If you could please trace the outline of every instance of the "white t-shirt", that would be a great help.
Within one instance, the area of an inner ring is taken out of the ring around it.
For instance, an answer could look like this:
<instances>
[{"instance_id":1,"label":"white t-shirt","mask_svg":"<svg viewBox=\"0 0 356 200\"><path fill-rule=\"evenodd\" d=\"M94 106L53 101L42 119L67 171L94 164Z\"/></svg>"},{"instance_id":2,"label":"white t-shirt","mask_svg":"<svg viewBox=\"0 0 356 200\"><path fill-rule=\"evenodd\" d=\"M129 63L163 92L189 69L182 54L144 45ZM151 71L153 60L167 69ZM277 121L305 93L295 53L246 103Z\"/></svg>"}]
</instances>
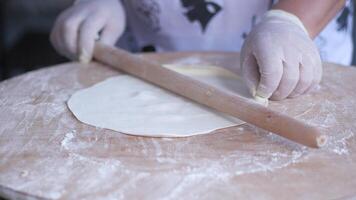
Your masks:
<instances>
[{"instance_id":1,"label":"white t-shirt","mask_svg":"<svg viewBox=\"0 0 356 200\"><path fill-rule=\"evenodd\" d=\"M251 29L271 6L273 1L269 0L166 0L123 0L128 20L128 24L137 44L140 49L149 48L154 48L157 52L168 51L240 51L245 38ZM350 64L352 52L351 25L352 20L348 20L348 30L338 31L337 16L325 29L315 41L320 49L323 60L345 64Z\"/></svg>"},{"instance_id":2,"label":"white t-shirt","mask_svg":"<svg viewBox=\"0 0 356 200\"><path fill-rule=\"evenodd\" d=\"M326 61L343 64L344 65L350 65L352 60L353 44L352 40L353 12L353 8L350 2L351 1L347 1L346 7L342 10L340 12L325 28L319 35L315 40L314 40L319 49L320 54L323 60Z\"/></svg>"}]
</instances>

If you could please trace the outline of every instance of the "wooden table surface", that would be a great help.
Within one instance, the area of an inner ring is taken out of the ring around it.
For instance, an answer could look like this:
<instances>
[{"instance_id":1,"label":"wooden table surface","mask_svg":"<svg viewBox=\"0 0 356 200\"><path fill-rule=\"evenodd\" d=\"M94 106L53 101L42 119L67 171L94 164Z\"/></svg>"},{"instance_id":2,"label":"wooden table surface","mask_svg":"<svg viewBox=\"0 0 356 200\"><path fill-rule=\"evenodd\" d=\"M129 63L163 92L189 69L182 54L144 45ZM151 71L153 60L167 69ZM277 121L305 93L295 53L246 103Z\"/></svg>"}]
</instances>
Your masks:
<instances>
[{"instance_id":1,"label":"wooden table surface","mask_svg":"<svg viewBox=\"0 0 356 200\"><path fill-rule=\"evenodd\" d=\"M12 198L47 199L240 199L337 199L356 197L356 140L354 134L356 130L356 69L324 63L324 76L322 84L318 91L300 98L270 103L271 108L291 115L322 127L326 134L330 136L330 143L323 149L309 149L288 141L247 124L217 131L210 134L186 138L153 138L129 136L112 131L93 127L80 123L67 108L66 101L77 90L88 87L109 77L119 75L116 70L97 64L82 65L75 63L68 63L29 73L0 83L0 196ZM218 65L232 69L238 63L239 55L234 53L193 53L184 53L148 54L144 56L162 63Z\"/></svg>"}]
</instances>

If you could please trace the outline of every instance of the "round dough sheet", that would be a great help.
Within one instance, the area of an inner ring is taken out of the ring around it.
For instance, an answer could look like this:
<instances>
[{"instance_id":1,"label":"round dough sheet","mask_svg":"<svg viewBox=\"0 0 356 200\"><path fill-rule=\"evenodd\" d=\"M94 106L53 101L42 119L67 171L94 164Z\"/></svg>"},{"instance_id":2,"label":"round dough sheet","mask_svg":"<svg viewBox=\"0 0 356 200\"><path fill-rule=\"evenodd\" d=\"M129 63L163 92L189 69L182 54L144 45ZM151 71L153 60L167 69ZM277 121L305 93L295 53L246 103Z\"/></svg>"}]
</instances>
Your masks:
<instances>
[{"instance_id":1,"label":"round dough sheet","mask_svg":"<svg viewBox=\"0 0 356 200\"><path fill-rule=\"evenodd\" d=\"M91 87L76 92L68 101L68 106L78 120L84 123L98 127L114 130L125 134L158 137L183 137L208 133L218 129L239 125L244 123L236 118L215 111L205 106L196 103L138 79L129 75L118 75L120 76L109 78ZM242 80L238 76L227 70L222 68L210 66L178 66L166 65L166 67L194 78L219 88L228 92L233 92L250 99L248 91Z\"/></svg>"}]
</instances>

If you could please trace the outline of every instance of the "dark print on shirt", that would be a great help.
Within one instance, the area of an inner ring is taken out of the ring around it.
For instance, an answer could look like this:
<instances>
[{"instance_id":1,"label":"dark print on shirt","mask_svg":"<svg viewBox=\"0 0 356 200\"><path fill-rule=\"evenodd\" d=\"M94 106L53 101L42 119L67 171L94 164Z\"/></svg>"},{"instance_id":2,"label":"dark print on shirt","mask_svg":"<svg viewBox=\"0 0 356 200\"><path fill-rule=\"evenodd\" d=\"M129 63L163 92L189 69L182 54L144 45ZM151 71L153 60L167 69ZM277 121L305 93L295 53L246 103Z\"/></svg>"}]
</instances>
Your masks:
<instances>
[{"instance_id":1,"label":"dark print on shirt","mask_svg":"<svg viewBox=\"0 0 356 200\"><path fill-rule=\"evenodd\" d=\"M256 25L257 19L257 15L253 15L252 19L251 20L251 29ZM243 32L242 37L242 39L246 40L245 39L247 38L248 34L247 32Z\"/></svg>"},{"instance_id":2,"label":"dark print on shirt","mask_svg":"<svg viewBox=\"0 0 356 200\"><path fill-rule=\"evenodd\" d=\"M337 18L337 22L338 26L337 31L347 31L348 27L348 23L349 17L352 13L351 12L351 6L345 6L339 17Z\"/></svg>"},{"instance_id":3,"label":"dark print on shirt","mask_svg":"<svg viewBox=\"0 0 356 200\"><path fill-rule=\"evenodd\" d=\"M154 0L131 0L133 5L135 6L135 9L139 16L140 16L141 20L145 21L148 26L153 30L151 31L157 32L161 30L161 27L159 17L161 10L159 4Z\"/></svg>"},{"instance_id":4,"label":"dark print on shirt","mask_svg":"<svg viewBox=\"0 0 356 200\"><path fill-rule=\"evenodd\" d=\"M198 21L204 33L208 25L212 18L222 10L221 6L214 2L203 0L181 0L182 5L186 10L185 16L187 17L189 21L193 23L193 22Z\"/></svg>"}]
</instances>

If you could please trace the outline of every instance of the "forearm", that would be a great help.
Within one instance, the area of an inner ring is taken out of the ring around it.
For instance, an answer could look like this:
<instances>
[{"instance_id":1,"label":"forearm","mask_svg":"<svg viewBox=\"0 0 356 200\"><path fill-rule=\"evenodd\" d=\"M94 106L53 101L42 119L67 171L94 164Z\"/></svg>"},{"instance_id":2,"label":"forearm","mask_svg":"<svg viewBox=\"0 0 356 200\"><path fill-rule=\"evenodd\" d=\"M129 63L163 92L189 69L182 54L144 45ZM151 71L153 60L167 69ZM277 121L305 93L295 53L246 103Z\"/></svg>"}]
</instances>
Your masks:
<instances>
[{"instance_id":1,"label":"forearm","mask_svg":"<svg viewBox=\"0 0 356 200\"><path fill-rule=\"evenodd\" d=\"M281 0L274 5L272 9L278 9L286 11L295 15L300 19L309 33L311 38L315 38L329 22L332 18L336 16L336 15L345 4L345 0Z\"/></svg>"}]
</instances>

